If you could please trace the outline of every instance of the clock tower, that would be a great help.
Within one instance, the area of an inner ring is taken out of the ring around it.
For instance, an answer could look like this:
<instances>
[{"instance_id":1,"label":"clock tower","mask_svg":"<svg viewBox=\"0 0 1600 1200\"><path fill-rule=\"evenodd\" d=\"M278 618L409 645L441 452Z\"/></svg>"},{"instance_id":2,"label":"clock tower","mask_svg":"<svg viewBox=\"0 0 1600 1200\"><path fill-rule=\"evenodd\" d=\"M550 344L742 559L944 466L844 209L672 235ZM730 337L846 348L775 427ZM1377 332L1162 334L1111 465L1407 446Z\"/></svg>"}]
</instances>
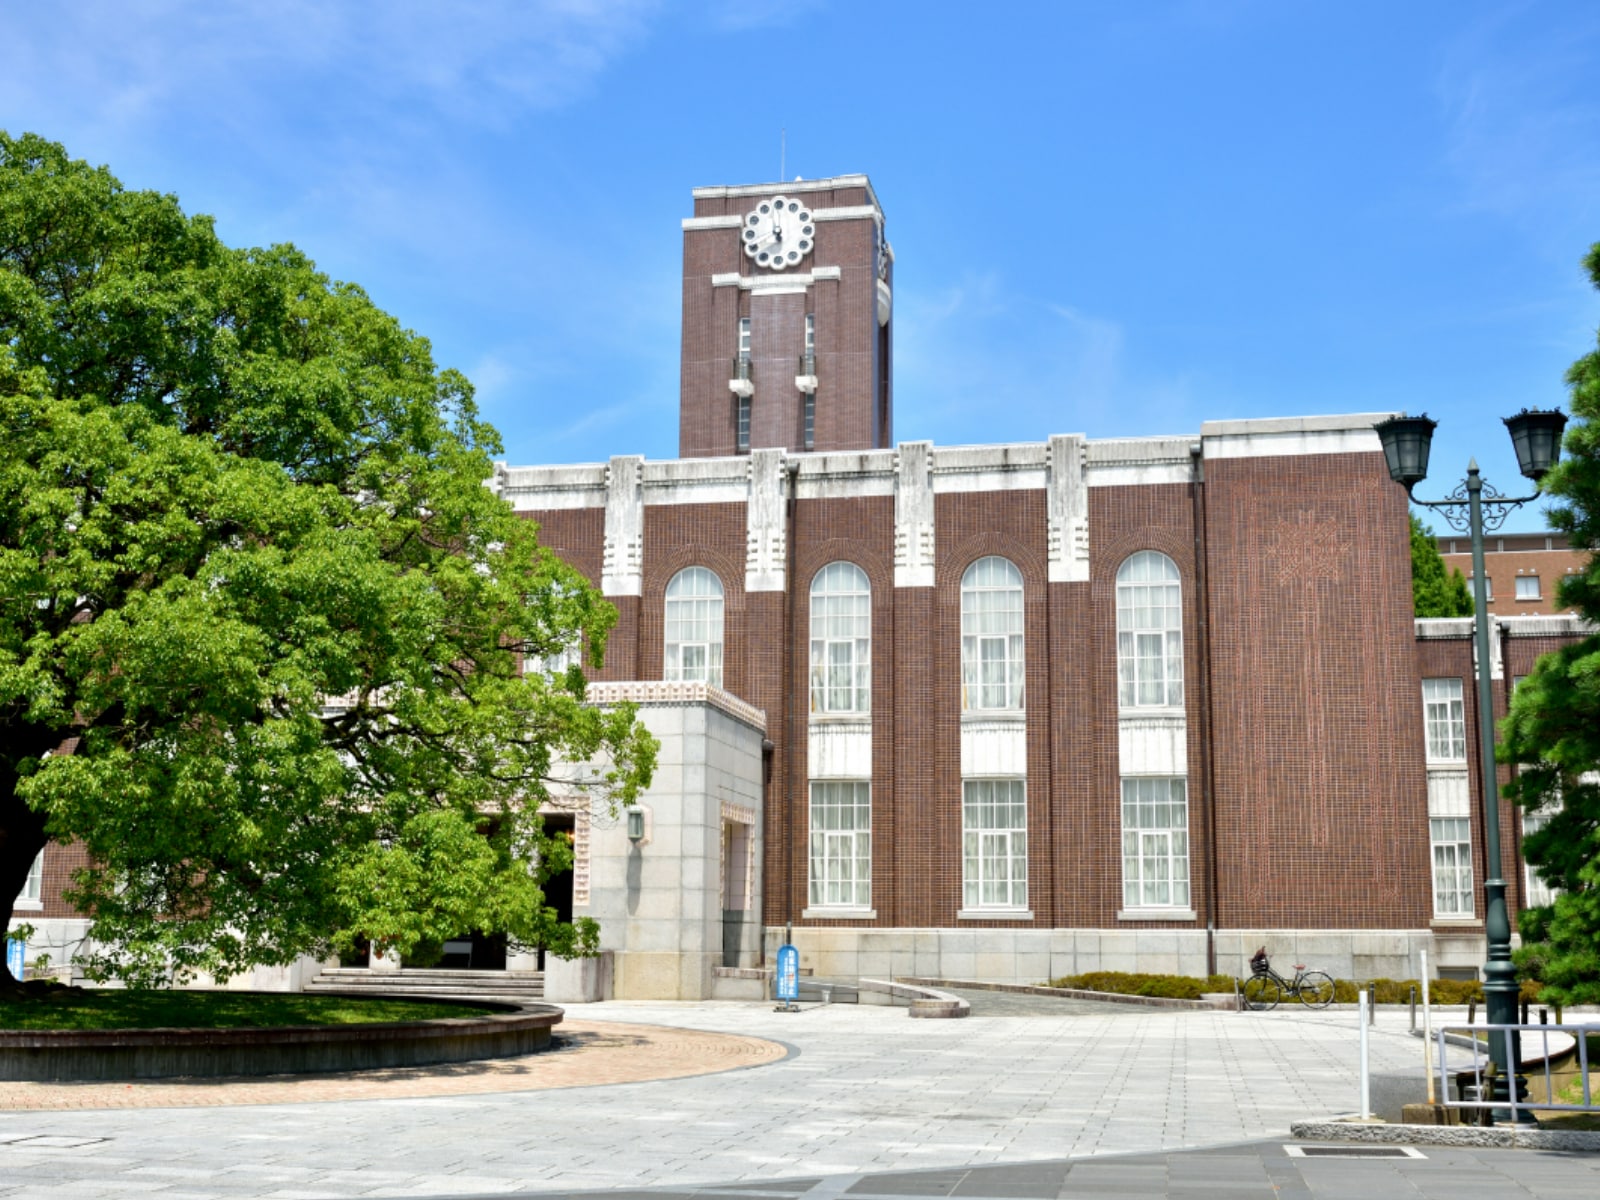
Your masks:
<instances>
[{"instance_id":1,"label":"clock tower","mask_svg":"<svg viewBox=\"0 0 1600 1200\"><path fill-rule=\"evenodd\" d=\"M884 215L866 175L845 175L825 179L693 189L694 215L683 221L684 251L679 453L682 458L735 455L761 448L847 452L892 446L892 317L893 253L884 234Z\"/></svg>"}]
</instances>

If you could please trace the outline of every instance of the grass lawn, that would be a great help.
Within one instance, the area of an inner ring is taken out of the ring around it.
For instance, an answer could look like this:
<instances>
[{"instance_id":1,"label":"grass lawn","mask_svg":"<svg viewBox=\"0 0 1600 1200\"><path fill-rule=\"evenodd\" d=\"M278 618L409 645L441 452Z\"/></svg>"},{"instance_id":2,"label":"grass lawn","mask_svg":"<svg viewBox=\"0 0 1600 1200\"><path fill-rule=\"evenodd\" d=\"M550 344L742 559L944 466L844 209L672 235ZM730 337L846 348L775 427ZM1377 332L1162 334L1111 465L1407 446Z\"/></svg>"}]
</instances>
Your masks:
<instances>
[{"instance_id":1,"label":"grass lawn","mask_svg":"<svg viewBox=\"0 0 1600 1200\"><path fill-rule=\"evenodd\" d=\"M26 996L0 998L0 1030L68 1030L158 1028L228 1028L350 1024L485 1015L497 1010L453 1004L385 998L161 990L137 991L55 987L32 990Z\"/></svg>"}]
</instances>

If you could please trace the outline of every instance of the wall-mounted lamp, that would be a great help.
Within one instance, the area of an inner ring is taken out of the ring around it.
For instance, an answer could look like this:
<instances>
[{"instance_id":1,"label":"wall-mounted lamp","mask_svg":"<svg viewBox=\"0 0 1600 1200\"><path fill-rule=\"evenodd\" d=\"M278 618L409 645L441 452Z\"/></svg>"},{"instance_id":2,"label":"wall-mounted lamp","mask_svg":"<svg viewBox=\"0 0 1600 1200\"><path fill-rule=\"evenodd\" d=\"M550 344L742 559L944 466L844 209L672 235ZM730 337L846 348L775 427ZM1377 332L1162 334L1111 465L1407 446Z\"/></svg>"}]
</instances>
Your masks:
<instances>
[{"instance_id":1,"label":"wall-mounted lamp","mask_svg":"<svg viewBox=\"0 0 1600 1200\"><path fill-rule=\"evenodd\" d=\"M642 806L633 805L626 808L626 826L628 839L636 845L644 840L646 832L645 811Z\"/></svg>"}]
</instances>

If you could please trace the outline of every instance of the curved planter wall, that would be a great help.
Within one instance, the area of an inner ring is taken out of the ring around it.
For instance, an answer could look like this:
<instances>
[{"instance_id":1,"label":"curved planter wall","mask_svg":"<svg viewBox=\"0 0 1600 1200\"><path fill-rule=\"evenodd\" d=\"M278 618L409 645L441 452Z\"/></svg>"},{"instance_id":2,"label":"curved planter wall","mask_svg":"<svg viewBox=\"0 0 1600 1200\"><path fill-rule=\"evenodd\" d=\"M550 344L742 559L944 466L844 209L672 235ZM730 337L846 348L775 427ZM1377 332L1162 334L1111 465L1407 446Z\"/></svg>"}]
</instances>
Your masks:
<instances>
[{"instance_id":1,"label":"curved planter wall","mask_svg":"<svg viewBox=\"0 0 1600 1200\"><path fill-rule=\"evenodd\" d=\"M401 1067L519 1056L547 1048L553 1027L562 1020L564 1010L552 1005L531 1004L488 1016L347 1025L230 1029L169 1029L69 1031L0 1031L0 1081L80 1081L305 1073ZM474 1000L476 1007L493 1007Z\"/></svg>"}]
</instances>

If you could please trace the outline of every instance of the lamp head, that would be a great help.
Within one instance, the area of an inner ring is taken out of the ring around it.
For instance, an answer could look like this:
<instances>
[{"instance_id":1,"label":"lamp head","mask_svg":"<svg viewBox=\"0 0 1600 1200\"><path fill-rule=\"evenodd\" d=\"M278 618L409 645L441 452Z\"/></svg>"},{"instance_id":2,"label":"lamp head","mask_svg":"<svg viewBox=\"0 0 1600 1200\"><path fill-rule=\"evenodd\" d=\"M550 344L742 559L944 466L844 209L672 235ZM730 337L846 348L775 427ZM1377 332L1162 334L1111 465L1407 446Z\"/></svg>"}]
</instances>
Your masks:
<instances>
[{"instance_id":1,"label":"lamp head","mask_svg":"<svg viewBox=\"0 0 1600 1200\"><path fill-rule=\"evenodd\" d=\"M1524 410L1504 420L1512 439L1521 473L1536 483L1559 461L1561 438L1568 417L1557 410Z\"/></svg>"},{"instance_id":2,"label":"lamp head","mask_svg":"<svg viewBox=\"0 0 1600 1200\"><path fill-rule=\"evenodd\" d=\"M1402 414L1377 423L1374 428L1379 435L1392 479L1406 488L1408 494L1427 474L1433 432L1438 423L1424 414L1413 418Z\"/></svg>"}]
</instances>

